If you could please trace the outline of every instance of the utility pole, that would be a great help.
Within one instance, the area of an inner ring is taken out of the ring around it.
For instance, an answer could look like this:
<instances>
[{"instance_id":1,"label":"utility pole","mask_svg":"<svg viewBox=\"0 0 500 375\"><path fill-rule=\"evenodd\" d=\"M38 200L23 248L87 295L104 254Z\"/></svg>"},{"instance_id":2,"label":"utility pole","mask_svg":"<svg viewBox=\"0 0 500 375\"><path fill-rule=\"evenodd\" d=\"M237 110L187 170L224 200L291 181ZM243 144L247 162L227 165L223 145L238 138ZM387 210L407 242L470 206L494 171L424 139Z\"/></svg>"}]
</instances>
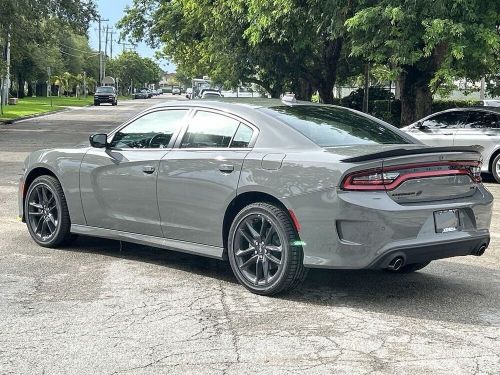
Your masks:
<instances>
[{"instance_id":1,"label":"utility pole","mask_svg":"<svg viewBox=\"0 0 500 375\"><path fill-rule=\"evenodd\" d=\"M125 52L125 51L128 45L129 46L133 47L136 46L132 43L127 43L119 41L118 40L117 44L122 45L122 53Z\"/></svg>"},{"instance_id":2,"label":"utility pole","mask_svg":"<svg viewBox=\"0 0 500 375\"><path fill-rule=\"evenodd\" d=\"M112 61L113 57L113 36L114 32L112 28L110 31L110 58Z\"/></svg>"},{"instance_id":3,"label":"utility pole","mask_svg":"<svg viewBox=\"0 0 500 375\"><path fill-rule=\"evenodd\" d=\"M102 19L100 15L97 20L98 20L98 27L99 39L98 37L99 43L99 85L101 85L103 76L102 73L102 62L103 64L102 57L101 37L101 23L107 21L109 21L109 19Z\"/></svg>"},{"instance_id":4,"label":"utility pole","mask_svg":"<svg viewBox=\"0 0 500 375\"><path fill-rule=\"evenodd\" d=\"M5 49L3 55L5 59L6 63L6 72L2 80L3 84L1 88L2 92L1 99L3 106L7 105L10 83L10 47L11 41L10 24L9 26L9 30L7 34Z\"/></svg>"},{"instance_id":5,"label":"utility pole","mask_svg":"<svg viewBox=\"0 0 500 375\"><path fill-rule=\"evenodd\" d=\"M109 28L110 27L106 26L106 30L105 45L103 59L103 79L106 75L106 62L107 50L108 38Z\"/></svg>"}]
</instances>

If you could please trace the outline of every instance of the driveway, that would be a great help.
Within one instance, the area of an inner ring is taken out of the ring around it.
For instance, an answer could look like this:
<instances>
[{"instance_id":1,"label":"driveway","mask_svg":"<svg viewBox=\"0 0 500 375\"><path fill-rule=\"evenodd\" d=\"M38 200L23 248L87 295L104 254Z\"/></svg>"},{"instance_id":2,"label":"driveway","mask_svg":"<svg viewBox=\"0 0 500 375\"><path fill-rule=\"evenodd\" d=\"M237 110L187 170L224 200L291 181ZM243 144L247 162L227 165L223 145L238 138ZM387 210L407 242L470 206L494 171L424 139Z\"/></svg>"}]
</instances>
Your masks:
<instances>
[{"instance_id":1,"label":"driveway","mask_svg":"<svg viewBox=\"0 0 500 375\"><path fill-rule=\"evenodd\" d=\"M83 108L0 127L0 373L30 374L43 373L95 374L190 373L215 374L284 373L337 374L500 374L500 206L496 200L492 244L483 257L466 257L437 261L418 273L402 276L381 272L312 270L303 286L292 293L274 298L253 295L237 284L227 263L199 257L120 242L80 237L72 246L56 250L37 247L30 238L24 224L17 221L17 181L25 156L34 149L74 144L87 139L89 133L109 130L151 104L172 98L166 95L154 99L120 102L118 107L106 106ZM487 187L500 199L500 185L488 182Z\"/></svg>"}]
</instances>

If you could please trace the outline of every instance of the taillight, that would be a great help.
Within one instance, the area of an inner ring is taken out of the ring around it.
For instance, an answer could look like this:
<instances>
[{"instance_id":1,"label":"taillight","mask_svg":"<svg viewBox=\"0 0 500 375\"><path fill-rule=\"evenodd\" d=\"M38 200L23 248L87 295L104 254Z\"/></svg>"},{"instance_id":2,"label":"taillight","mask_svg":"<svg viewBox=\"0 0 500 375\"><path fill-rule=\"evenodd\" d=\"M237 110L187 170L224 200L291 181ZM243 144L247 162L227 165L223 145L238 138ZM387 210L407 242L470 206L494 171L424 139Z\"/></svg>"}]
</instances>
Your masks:
<instances>
[{"instance_id":1,"label":"taillight","mask_svg":"<svg viewBox=\"0 0 500 375\"><path fill-rule=\"evenodd\" d=\"M444 176L463 175L469 175L474 182L481 182L481 162L475 161L455 161L451 162L442 162L419 164L403 165L372 169L356 172L347 175L340 186L344 190L392 190L396 188L405 181L412 179Z\"/></svg>"}]
</instances>

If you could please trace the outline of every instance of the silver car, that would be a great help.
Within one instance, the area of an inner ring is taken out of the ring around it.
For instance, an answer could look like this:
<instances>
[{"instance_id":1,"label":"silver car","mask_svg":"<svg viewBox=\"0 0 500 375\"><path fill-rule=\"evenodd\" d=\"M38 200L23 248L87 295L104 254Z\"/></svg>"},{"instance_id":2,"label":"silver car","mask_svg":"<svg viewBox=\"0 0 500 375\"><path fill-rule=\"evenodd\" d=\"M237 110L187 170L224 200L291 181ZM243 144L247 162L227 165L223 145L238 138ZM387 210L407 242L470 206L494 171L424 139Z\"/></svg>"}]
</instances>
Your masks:
<instances>
[{"instance_id":1,"label":"silver car","mask_svg":"<svg viewBox=\"0 0 500 375\"><path fill-rule=\"evenodd\" d=\"M255 294L272 295L292 288L304 279L309 268L353 269L382 269L400 273L417 271L436 259L464 255L481 255L489 244L492 196L480 182L481 155L471 147L426 147L401 131L377 119L347 108L263 99L249 104L208 101L172 102L148 109L108 134L95 134L90 137L90 145L33 152L26 160L19 190L20 214L34 240L44 247L61 246L79 234L127 241L228 260L238 281Z\"/></svg>"},{"instance_id":2,"label":"silver car","mask_svg":"<svg viewBox=\"0 0 500 375\"><path fill-rule=\"evenodd\" d=\"M462 108L452 109L432 114L402 129L404 131L428 145L435 146L466 146L479 145L483 159L482 172L491 173L497 182L500 182L500 108L493 108L478 107L476 108Z\"/></svg>"}]
</instances>

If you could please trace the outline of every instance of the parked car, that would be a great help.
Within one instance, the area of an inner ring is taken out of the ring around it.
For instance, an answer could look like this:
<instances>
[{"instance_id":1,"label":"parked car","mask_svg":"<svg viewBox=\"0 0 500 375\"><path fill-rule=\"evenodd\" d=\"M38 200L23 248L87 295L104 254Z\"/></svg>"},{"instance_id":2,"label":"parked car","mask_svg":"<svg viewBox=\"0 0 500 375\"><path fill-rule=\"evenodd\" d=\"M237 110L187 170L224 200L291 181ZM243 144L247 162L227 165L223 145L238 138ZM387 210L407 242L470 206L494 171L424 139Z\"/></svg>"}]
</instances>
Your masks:
<instances>
[{"instance_id":1,"label":"parked car","mask_svg":"<svg viewBox=\"0 0 500 375\"><path fill-rule=\"evenodd\" d=\"M219 98L223 97L220 91L211 89L205 89L200 92L200 96L202 99L209 98Z\"/></svg>"},{"instance_id":2,"label":"parked car","mask_svg":"<svg viewBox=\"0 0 500 375\"><path fill-rule=\"evenodd\" d=\"M118 104L117 94L114 87L110 86L100 86L102 87L97 87L96 91L94 95L94 106L98 106L102 103L109 103L115 106Z\"/></svg>"},{"instance_id":3,"label":"parked car","mask_svg":"<svg viewBox=\"0 0 500 375\"><path fill-rule=\"evenodd\" d=\"M181 91L180 88L176 87L175 86L172 90L172 95L181 95Z\"/></svg>"},{"instance_id":4,"label":"parked car","mask_svg":"<svg viewBox=\"0 0 500 375\"><path fill-rule=\"evenodd\" d=\"M72 233L132 242L228 260L238 281L255 294L272 295L293 288L304 279L309 268L356 269L382 269L400 273L417 271L436 259L462 255L482 255L488 246L493 197L481 183L480 166L481 155L472 147L428 147L389 124L351 109L308 103L261 99L255 102L193 101L162 103L143 112L111 132L91 135L89 145L32 152L25 161L19 188L20 215L34 241L44 247L62 246L73 238Z\"/></svg>"},{"instance_id":5,"label":"parked car","mask_svg":"<svg viewBox=\"0 0 500 375\"><path fill-rule=\"evenodd\" d=\"M149 95L147 89L141 89L133 94L133 98L136 99L148 99L149 97Z\"/></svg>"},{"instance_id":6,"label":"parked car","mask_svg":"<svg viewBox=\"0 0 500 375\"><path fill-rule=\"evenodd\" d=\"M500 107L500 99L486 99L481 101L481 105L483 106Z\"/></svg>"},{"instance_id":7,"label":"parked car","mask_svg":"<svg viewBox=\"0 0 500 375\"><path fill-rule=\"evenodd\" d=\"M483 158L482 171L486 173L491 173L496 181L500 183L500 108L490 107L475 107L471 108L457 108L435 113L420 120L402 129L404 131L426 144L433 146L468 146L477 145L481 147L481 153Z\"/></svg>"}]
</instances>

